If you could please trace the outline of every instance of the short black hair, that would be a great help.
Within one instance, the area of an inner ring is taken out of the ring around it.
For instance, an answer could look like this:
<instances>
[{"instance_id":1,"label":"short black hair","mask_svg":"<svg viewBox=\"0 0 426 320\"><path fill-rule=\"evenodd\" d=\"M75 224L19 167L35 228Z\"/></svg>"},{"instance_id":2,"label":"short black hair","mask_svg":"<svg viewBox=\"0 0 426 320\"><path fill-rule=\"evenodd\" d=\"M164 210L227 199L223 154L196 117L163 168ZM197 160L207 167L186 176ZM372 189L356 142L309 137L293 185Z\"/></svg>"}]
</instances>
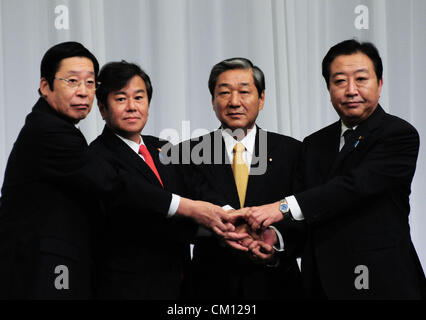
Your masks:
<instances>
[{"instance_id":1,"label":"short black hair","mask_svg":"<svg viewBox=\"0 0 426 320\"><path fill-rule=\"evenodd\" d=\"M108 108L107 102L108 94L112 92L117 91L126 86L129 80L135 76L140 76L145 83L146 88L148 97L148 102L152 101L151 100L152 94L153 89L151 84L150 77L141 69L139 65L123 60L119 62L110 62L103 66L99 74L98 80L99 85L96 91L96 96L98 101L107 108Z\"/></svg>"},{"instance_id":2,"label":"short black hair","mask_svg":"<svg viewBox=\"0 0 426 320\"><path fill-rule=\"evenodd\" d=\"M224 60L214 65L211 71L208 83L209 90L213 98L214 96L214 91L219 75L226 71L235 69L239 69L252 70L253 73L254 83L257 89L259 96L265 91L265 80L263 71L258 67L254 65L249 59L238 57Z\"/></svg>"},{"instance_id":3,"label":"short black hair","mask_svg":"<svg viewBox=\"0 0 426 320\"><path fill-rule=\"evenodd\" d=\"M95 79L99 71L99 64L95 56L86 48L82 44L77 42L70 41L66 42L60 43L50 48L44 55L41 62L40 71L40 78L45 78L49 85L50 90L53 90L54 79L57 71L58 71L60 64L63 59L74 57L85 57L91 60L94 67ZM40 89L39 92L41 94Z\"/></svg>"},{"instance_id":4,"label":"short black hair","mask_svg":"<svg viewBox=\"0 0 426 320\"><path fill-rule=\"evenodd\" d=\"M330 67L335 58L341 55L349 55L360 52L366 55L370 58L373 63L378 83L382 79L383 69L382 61L378 51L376 47L372 43L368 42L360 42L354 39L350 39L341 42L331 47L325 56L322 62L322 74L326 82L328 88L329 88L330 74Z\"/></svg>"}]
</instances>

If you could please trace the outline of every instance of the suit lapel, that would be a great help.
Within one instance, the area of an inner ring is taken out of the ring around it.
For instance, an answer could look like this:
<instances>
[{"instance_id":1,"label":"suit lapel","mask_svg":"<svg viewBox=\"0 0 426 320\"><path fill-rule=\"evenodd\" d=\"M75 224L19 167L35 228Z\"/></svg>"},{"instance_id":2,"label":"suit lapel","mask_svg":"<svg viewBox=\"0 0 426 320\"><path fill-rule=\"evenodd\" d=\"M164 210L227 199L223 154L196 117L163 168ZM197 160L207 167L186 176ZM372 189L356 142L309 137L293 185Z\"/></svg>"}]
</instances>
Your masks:
<instances>
[{"instance_id":1,"label":"suit lapel","mask_svg":"<svg viewBox=\"0 0 426 320\"><path fill-rule=\"evenodd\" d=\"M150 168L140 156L133 151L128 145L118 137L106 126L105 127L102 136L103 136L105 143L112 152L118 157L120 161L125 162L127 166L131 166L132 167L144 175L147 180L154 184L161 185L157 178Z\"/></svg>"},{"instance_id":2,"label":"suit lapel","mask_svg":"<svg viewBox=\"0 0 426 320\"><path fill-rule=\"evenodd\" d=\"M254 150L252 160L249 178L248 181L246 196L245 206L249 206L254 205L250 199L256 199L256 201L260 201L265 198L265 193L268 188L264 188L267 184L268 169L262 174L258 174L254 175L253 173L257 167L263 161L267 161L270 159L272 151L276 148L276 142L271 137L268 132L264 131L258 127L257 128ZM266 156L260 153L261 148L267 148L266 159L263 158ZM265 142L264 139L260 139L260 135L264 135L265 134L267 138ZM254 161L256 158L259 159L259 163L255 164ZM260 143L266 143L268 144L266 146L261 146ZM268 166L268 161L265 165Z\"/></svg>"},{"instance_id":3,"label":"suit lapel","mask_svg":"<svg viewBox=\"0 0 426 320\"><path fill-rule=\"evenodd\" d=\"M231 164L233 159L228 159L228 156L226 152L226 148L220 129L210 134L212 150L211 155L211 165L206 165L212 176L218 180L218 185L220 185L224 195L234 209L240 208L239 198L233 174ZM215 154L216 156L220 153L221 155L221 161L217 164L217 158L215 164ZM215 141L221 141L220 145L216 146ZM218 150L217 147L221 147L221 150Z\"/></svg>"}]
</instances>

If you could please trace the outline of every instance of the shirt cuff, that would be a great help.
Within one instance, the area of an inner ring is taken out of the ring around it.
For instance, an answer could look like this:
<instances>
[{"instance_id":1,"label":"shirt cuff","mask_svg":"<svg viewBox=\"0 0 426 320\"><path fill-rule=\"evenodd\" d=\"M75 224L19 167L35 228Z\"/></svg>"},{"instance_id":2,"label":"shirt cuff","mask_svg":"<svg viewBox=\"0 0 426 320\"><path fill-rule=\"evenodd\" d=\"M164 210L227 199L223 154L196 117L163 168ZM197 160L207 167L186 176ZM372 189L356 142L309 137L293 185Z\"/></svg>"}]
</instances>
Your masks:
<instances>
[{"instance_id":1,"label":"shirt cuff","mask_svg":"<svg viewBox=\"0 0 426 320\"><path fill-rule=\"evenodd\" d=\"M295 197L294 196L290 196L285 198L287 202L294 220L301 221L299 220L304 220L304 216L303 215L300 207Z\"/></svg>"},{"instance_id":2,"label":"shirt cuff","mask_svg":"<svg viewBox=\"0 0 426 320\"><path fill-rule=\"evenodd\" d=\"M277 247L274 245L273 247L275 251L282 252L284 251L284 245L283 238L281 234L278 230L278 229L273 226L269 226L269 228L273 229L275 232L277 236L279 244L279 247Z\"/></svg>"},{"instance_id":3,"label":"shirt cuff","mask_svg":"<svg viewBox=\"0 0 426 320\"><path fill-rule=\"evenodd\" d=\"M226 205L221 208L226 211L232 210L236 210L234 208L229 205Z\"/></svg>"},{"instance_id":4,"label":"shirt cuff","mask_svg":"<svg viewBox=\"0 0 426 320\"><path fill-rule=\"evenodd\" d=\"M181 197L179 195L173 194L172 195L172 199L169 208L167 217L169 218L174 216L176 212L178 209L180 202Z\"/></svg>"}]
</instances>

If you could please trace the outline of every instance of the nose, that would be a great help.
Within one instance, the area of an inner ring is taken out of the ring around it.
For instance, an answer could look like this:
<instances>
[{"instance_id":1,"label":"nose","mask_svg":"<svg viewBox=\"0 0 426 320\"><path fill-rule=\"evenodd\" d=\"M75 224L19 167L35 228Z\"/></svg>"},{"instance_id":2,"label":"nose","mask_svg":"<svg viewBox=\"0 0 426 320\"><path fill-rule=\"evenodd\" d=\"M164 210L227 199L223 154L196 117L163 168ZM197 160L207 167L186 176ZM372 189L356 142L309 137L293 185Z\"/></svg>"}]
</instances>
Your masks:
<instances>
[{"instance_id":1,"label":"nose","mask_svg":"<svg viewBox=\"0 0 426 320\"><path fill-rule=\"evenodd\" d=\"M241 98L239 93L237 92L233 92L231 93L230 106L233 107L237 107L241 106Z\"/></svg>"},{"instance_id":2,"label":"nose","mask_svg":"<svg viewBox=\"0 0 426 320\"><path fill-rule=\"evenodd\" d=\"M349 78L348 83L346 90L346 95L349 96L356 96L357 94L358 93L356 84L354 80Z\"/></svg>"},{"instance_id":3,"label":"nose","mask_svg":"<svg viewBox=\"0 0 426 320\"><path fill-rule=\"evenodd\" d=\"M136 109L136 101L133 99L128 99L126 107L127 112L128 111L135 111Z\"/></svg>"},{"instance_id":4,"label":"nose","mask_svg":"<svg viewBox=\"0 0 426 320\"><path fill-rule=\"evenodd\" d=\"M80 82L77 88L76 93L78 96L82 96L84 97L88 96L89 91L84 81Z\"/></svg>"}]
</instances>

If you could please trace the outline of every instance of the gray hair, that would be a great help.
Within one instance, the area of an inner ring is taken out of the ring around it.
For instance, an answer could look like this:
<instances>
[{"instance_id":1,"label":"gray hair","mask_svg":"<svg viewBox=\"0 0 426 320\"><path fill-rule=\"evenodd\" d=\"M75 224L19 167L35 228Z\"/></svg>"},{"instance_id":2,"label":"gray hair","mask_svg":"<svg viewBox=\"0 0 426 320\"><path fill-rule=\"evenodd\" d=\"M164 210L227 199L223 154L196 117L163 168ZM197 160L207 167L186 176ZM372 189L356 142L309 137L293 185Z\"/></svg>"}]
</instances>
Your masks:
<instances>
[{"instance_id":1,"label":"gray hair","mask_svg":"<svg viewBox=\"0 0 426 320\"><path fill-rule=\"evenodd\" d=\"M214 91L219 75L224 72L230 70L237 69L252 70L255 85L257 89L260 98L262 93L265 89L265 81L264 74L260 68L254 65L253 65L251 61L245 58L238 57L224 60L214 65L211 71L208 83L208 87L213 98L214 96Z\"/></svg>"}]
</instances>

